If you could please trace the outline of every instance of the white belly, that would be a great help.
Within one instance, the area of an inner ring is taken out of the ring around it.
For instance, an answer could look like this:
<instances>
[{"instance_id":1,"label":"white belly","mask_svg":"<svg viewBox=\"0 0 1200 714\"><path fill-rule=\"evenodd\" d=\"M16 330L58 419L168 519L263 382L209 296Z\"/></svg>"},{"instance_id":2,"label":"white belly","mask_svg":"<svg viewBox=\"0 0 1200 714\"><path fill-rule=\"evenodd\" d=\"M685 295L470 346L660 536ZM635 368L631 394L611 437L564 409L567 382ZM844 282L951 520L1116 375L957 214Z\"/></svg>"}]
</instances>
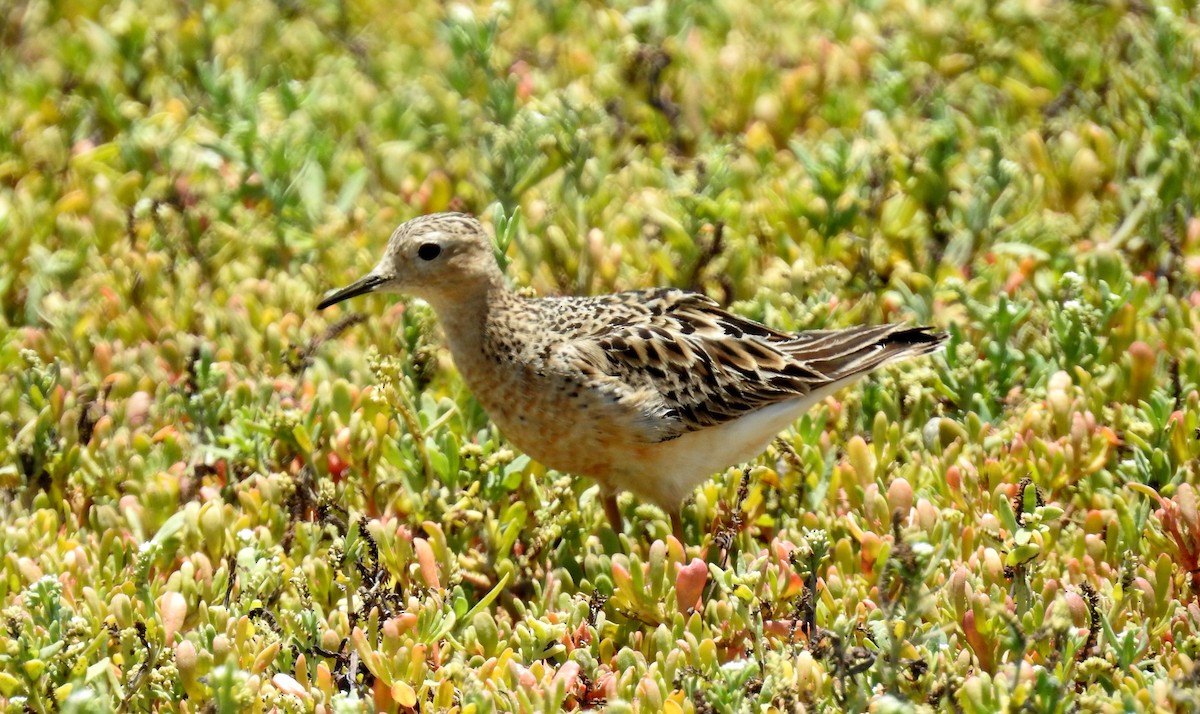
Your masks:
<instances>
[{"instance_id":1,"label":"white belly","mask_svg":"<svg viewBox=\"0 0 1200 714\"><path fill-rule=\"evenodd\" d=\"M645 496L664 506L674 507L684 500L700 483L730 467L751 460L764 451L778 434L789 426L819 399L810 395L763 408L730 422L687 434L659 444L647 451L646 458L632 470L639 472L637 480L624 486L628 489Z\"/></svg>"},{"instance_id":2,"label":"white belly","mask_svg":"<svg viewBox=\"0 0 1200 714\"><path fill-rule=\"evenodd\" d=\"M766 449L778 434L790 426L815 404L844 387L858 380L863 375L855 375L814 391L808 395L762 408L730 422L687 434L675 439L655 445L641 462L633 467L630 482L621 486L668 508L677 507L699 485L712 476L733 466L752 460Z\"/></svg>"}]
</instances>

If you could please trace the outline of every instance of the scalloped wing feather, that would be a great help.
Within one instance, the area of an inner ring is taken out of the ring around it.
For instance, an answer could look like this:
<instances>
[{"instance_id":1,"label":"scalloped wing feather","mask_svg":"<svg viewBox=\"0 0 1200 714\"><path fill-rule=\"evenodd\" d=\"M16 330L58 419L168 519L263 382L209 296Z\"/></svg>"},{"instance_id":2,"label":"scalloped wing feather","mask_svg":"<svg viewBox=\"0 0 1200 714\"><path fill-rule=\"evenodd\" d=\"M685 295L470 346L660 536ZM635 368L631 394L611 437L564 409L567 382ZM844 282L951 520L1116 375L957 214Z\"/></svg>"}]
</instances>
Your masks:
<instances>
[{"instance_id":1,"label":"scalloped wing feather","mask_svg":"<svg viewBox=\"0 0 1200 714\"><path fill-rule=\"evenodd\" d=\"M613 319L555 347L555 358L586 374L590 383L611 397L624 413L634 415L634 427L649 443L659 442L732 421L762 408L846 384L893 359L931 352L939 348L945 337L926 328L887 325L786 334L723 310L708 297L671 289L617 294L599 299Z\"/></svg>"}]
</instances>

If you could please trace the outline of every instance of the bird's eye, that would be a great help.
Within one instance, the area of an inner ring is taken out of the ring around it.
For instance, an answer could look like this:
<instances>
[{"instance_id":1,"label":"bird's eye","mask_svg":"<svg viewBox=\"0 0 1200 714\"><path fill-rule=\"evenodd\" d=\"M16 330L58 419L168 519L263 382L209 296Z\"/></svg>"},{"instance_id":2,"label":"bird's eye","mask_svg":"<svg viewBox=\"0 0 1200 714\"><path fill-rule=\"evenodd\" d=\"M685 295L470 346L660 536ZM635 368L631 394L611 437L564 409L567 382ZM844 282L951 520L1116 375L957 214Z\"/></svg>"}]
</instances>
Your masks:
<instances>
[{"instance_id":1,"label":"bird's eye","mask_svg":"<svg viewBox=\"0 0 1200 714\"><path fill-rule=\"evenodd\" d=\"M431 261L439 256L441 252L441 247L435 243L425 243L419 246L417 253L420 258L427 261Z\"/></svg>"}]
</instances>

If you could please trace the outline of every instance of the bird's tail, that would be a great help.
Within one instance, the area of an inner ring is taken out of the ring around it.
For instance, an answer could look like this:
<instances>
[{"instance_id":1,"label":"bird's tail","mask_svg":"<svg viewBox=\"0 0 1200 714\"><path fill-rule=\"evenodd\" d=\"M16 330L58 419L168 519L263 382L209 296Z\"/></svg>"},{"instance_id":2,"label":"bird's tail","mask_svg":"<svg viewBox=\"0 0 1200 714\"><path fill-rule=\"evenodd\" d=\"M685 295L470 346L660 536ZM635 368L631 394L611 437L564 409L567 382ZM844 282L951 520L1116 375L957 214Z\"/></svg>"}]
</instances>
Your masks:
<instances>
[{"instance_id":1,"label":"bird's tail","mask_svg":"<svg viewBox=\"0 0 1200 714\"><path fill-rule=\"evenodd\" d=\"M802 333L788 345L787 351L792 357L805 363L807 367L826 376L832 382L842 382L867 373L891 361L932 353L940 349L947 338L946 333L935 332L928 326L913 327L893 324L887 325L855 327L837 330L810 331Z\"/></svg>"}]
</instances>

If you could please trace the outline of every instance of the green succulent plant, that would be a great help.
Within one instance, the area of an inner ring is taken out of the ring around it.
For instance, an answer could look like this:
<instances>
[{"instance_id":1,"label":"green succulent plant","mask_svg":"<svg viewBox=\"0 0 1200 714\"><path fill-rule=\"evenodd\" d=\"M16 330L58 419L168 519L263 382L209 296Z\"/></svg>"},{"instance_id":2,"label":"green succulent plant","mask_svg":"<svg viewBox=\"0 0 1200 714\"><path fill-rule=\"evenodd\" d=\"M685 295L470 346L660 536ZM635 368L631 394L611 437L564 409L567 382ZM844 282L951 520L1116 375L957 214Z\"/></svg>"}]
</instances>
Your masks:
<instances>
[{"instance_id":1,"label":"green succulent plant","mask_svg":"<svg viewBox=\"0 0 1200 714\"><path fill-rule=\"evenodd\" d=\"M1188 2L1082 3L583 2L349 3L118 3L83 0L0 6L0 627L0 711L271 711L956 712L1185 711L1194 706L1200 631L1200 461L1200 221L1195 146L1200 145L1200 18ZM508 445L449 367L426 306L370 296L359 314L314 313L322 291L368 269L395 224L416 214L451 209L482 216L508 279L539 293L590 293L668 285L698 290L780 330L823 329L889 321L933 323L952 335L942 358L891 369L818 405L752 464L704 483L684 509L685 545L653 507L631 509L641 532L614 534L588 484L545 469Z\"/></svg>"}]
</instances>

